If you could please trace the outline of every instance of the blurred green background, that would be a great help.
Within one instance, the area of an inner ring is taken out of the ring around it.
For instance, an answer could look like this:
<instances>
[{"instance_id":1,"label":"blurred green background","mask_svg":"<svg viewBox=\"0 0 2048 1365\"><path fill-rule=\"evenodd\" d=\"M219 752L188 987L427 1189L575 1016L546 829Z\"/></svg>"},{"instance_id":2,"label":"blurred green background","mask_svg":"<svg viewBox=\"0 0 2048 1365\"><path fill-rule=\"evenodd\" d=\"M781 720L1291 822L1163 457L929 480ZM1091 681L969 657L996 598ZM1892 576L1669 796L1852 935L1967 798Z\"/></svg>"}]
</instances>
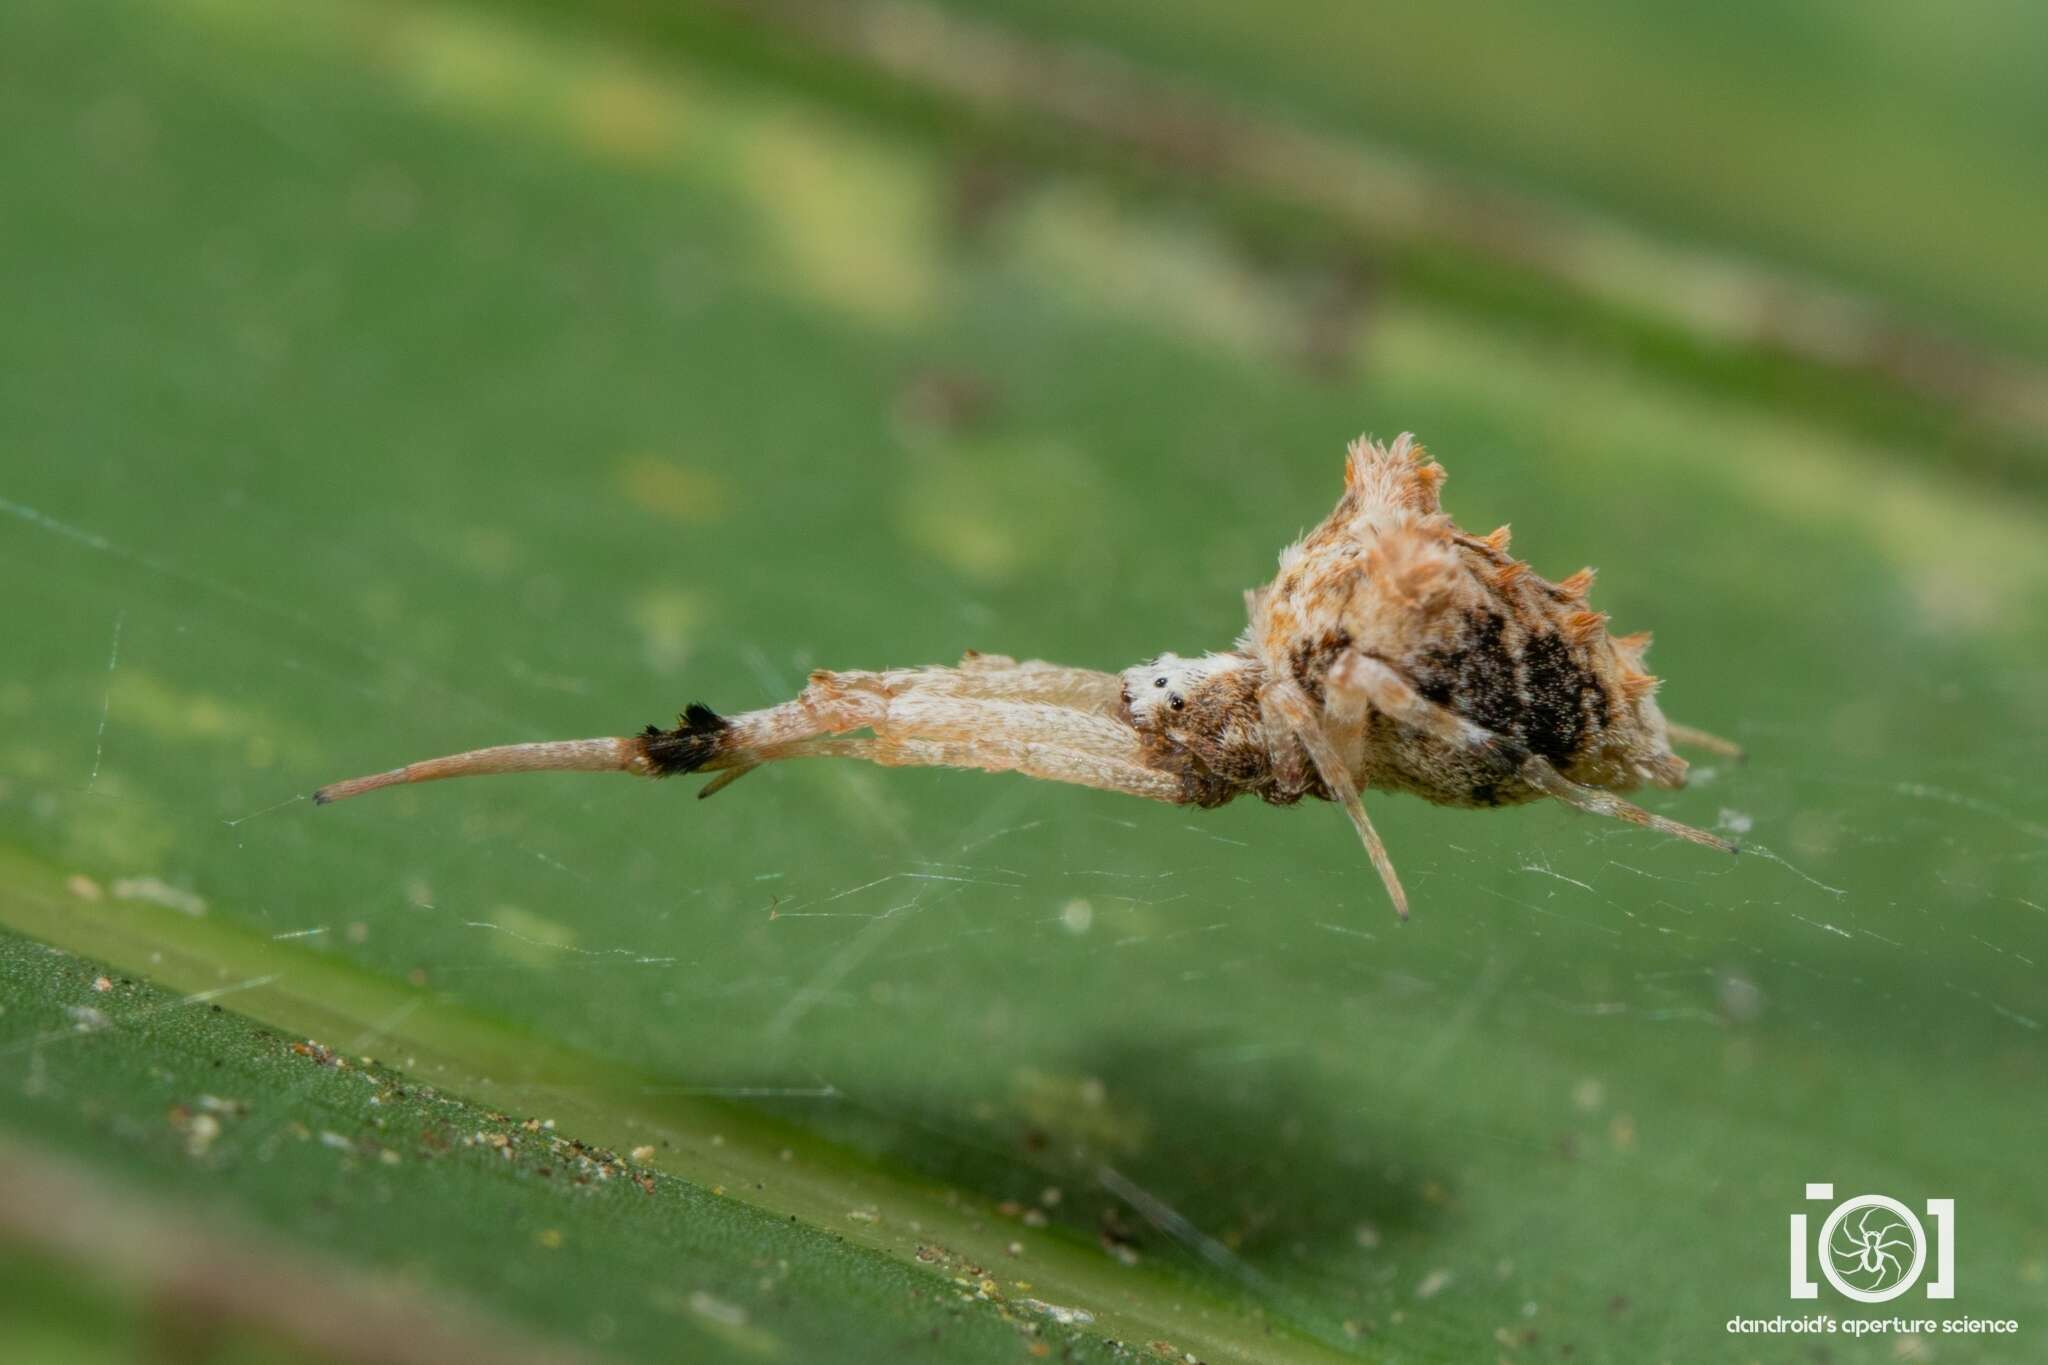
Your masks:
<instances>
[{"instance_id":1,"label":"blurred green background","mask_svg":"<svg viewBox=\"0 0 2048 1365\"><path fill-rule=\"evenodd\" d=\"M1086 6L1055 1L399 6L359 0L32 0L0 10L0 558L8 586L0 702L0 1358L23 1359L1207 1360L2031 1360L2048 1325L2048 1198L2038 1177L2048 945L2048 577L2043 18L2009 6L1563 7ZM1654 628L1668 711L1749 746L1656 807L1745 838L1735 863L1548 806L1475 815L1382 796L1373 809L1417 907L1403 927L1332 809L1183 811L1005 777L789 764L700 806L688 789L573 776L415 788L315 813L318 783L473 744L627 731L698 698L729 711L788 698L809 669L950 661L969 647L1105 667L1227 644L1276 549L1335 499L1346 439L1414 429L1450 469L1449 508L1558 577L1590 560L1618 629ZM1958 1203L1956 1300L1787 1300L1784 1224L1808 1183ZM2018 1336L1731 1337L1726 1321L1791 1313L2017 1319Z\"/></svg>"}]
</instances>

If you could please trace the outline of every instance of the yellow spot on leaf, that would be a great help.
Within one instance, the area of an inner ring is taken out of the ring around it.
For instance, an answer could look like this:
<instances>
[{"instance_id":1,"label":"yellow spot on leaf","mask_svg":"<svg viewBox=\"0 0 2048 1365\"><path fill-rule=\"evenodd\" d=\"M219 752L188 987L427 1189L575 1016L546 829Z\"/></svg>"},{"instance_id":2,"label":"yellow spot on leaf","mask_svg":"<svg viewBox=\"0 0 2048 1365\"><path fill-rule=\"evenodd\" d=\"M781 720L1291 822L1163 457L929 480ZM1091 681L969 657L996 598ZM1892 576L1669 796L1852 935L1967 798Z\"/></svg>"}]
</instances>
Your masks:
<instances>
[{"instance_id":1,"label":"yellow spot on leaf","mask_svg":"<svg viewBox=\"0 0 2048 1365\"><path fill-rule=\"evenodd\" d=\"M1162 227L1157 220L1131 214L1108 195L1066 187L1036 194L1017 219L1013 240L1026 268L1066 291L1083 307L1142 319L1163 332L1263 359L1291 344L1299 325L1283 295L1243 266L1240 254L1214 233L1191 226Z\"/></svg>"},{"instance_id":2,"label":"yellow spot on leaf","mask_svg":"<svg viewBox=\"0 0 2048 1365\"><path fill-rule=\"evenodd\" d=\"M580 76L569 91L568 112L572 128L585 145L605 155L631 161L649 161L673 152L685 128L681 103L667 84L658 84L621 62L612 61Z\"/></svg>"},{"instance_id":3,"label":"yellow spot on leaf","mask_svg":"<svg viewBox=\"0 0 2048 1365\"><path fill-rule=\"evenodd\" d=\"M218 739L238 727L244 730L252 728L221 700L203 693L180 692L140 669L129 668L116 671L110 687L108 714L117 718L124 727L141 728L166 739Z\"/></svg>"},{"instance_id":4,"label":"yellow spot on leaf","mask_svg":"<svg viewBox=\"0 0 2048 1365\"><path fill-rule=\"evenodd\" d=\"M494 580L502 578L517 565L517 543L509 532L501 528L471 527L461 533L457 545L461 562L482 577Z\"/></svg>"},{"instance_id":5,"label":"yellow spot on leaf","mask_svg":"<svg viewBox=\"0 0 2048 1365\"><path fill-rule=\"evenodd\" d=\"M935 180L916 161L870 139L851 136L822 121L794 114L763 119L739 145L741 186L756 203L773 274L790 278L807 298L844 311L867 323L900 328L928 320L937 308L940 290Z\"/></svg>"},{"instance_id":6,"label":"yellow spot on leaf","mask_svg":"<svg viewBox=\"0 0 2048 1365\"><path fill-rule=\"evenodd\" d=\"M637 454L621 460L615 470L615 483L630 501L640 509L686 525L705 525L724 517L730 501L729 487L719 475L646 454Z\"/></svg>"},{"instance_id":7,"label":"yellow spot on leaf","mask_svg":"<svg viewBox=\"0 0 2048 1365\"><path fill-rule=\"evenodd\" d=\"M1146 1114L1118 1102L1098 1078L1055 1074L1025 1067L1012 1078L1012 1102L1033 1126L1047 1133L1056 1144L1085 1146L1099 1155L1110 1154L1132 1155L1143 1150L1149 1142L1152 1126Z\"/></svg>"},{"instance_id":8,"label":"yellow spot on leaf","mask_svg":"<svg viewBox=\"0 0 2048 1365\"><path fill-rule=\"evenodd\" d=\"M701 628L709 613L705 597L697 590L678 587L648 589L629 604L627 618L640 634L648 668L659 674L674 674L681 671L697 641Z\"/></svg>"},{"instance_id":9,"label":"yellow spot on leaf","mask_svg":"<svg viewBox=\"0 0 2048 1365\"><path fill-rule=\"evenodd\" d=\"M1055 565L1073 565L1105 552L1098 473L1089 459L1067 444L1045 439L1014 438L948 443L918 452L896 518L902 534L912 545L966 577L988 584L1009 581L1027 570Z\"/></svg>"}]
</instances>

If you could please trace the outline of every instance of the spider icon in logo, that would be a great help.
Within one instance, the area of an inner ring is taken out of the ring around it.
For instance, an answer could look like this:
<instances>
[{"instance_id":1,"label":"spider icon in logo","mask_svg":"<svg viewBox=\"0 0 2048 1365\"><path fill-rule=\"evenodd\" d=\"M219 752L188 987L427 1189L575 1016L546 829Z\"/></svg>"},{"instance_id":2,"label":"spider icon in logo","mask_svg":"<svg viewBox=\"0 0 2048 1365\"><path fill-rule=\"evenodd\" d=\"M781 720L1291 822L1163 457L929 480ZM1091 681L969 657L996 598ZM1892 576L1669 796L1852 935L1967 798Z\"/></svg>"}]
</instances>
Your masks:
<instances>
[{"instance_id":1,"label":"spider icon in logo","mask_svg":"<svg viewBox=\"0 0 2048 1365\"><path fill-rule=\"evenodd\" d=\"M1903 1205L1882 1196L1866 1195L1841 1203L1826 1221L1822 1230L1820 1263L1824 1275L1840 1293L1866 1301L1884 1301L1903 1291L1918 1277L1925 1258L1925 1234L1916 1216Z\"/></svg>"},{"instance_id":2,"label":"spider icon in logo","mask_svg":"<svg viewBox=\"0 0 2048 1365\"><path fill-rule=\"evenodd\" d=\"M1862 1194L1837 1203L1822 1222L1817 1239L1809 1240L1807 1214L1797 1213L1790 1217L1790 1296L1795 1299L1817 1298L1820 1286L1808 1276L1809 1257L1815 1255L1825 1282L1844 1297L1864 1303L1883 1303L1906 1293L1919 1282L1933 1251L1933 1277L1924 1287L1928 1298L1954 1298L1954 1200L1945 1198L1926 1201L1936 1234L1932 1244L1920 1217L1903 1203L1881 1194ZM1833 1201L1834 1187L1823 1182L1806 1185L1807 1200Z\"/></svg>"}]
</instances>

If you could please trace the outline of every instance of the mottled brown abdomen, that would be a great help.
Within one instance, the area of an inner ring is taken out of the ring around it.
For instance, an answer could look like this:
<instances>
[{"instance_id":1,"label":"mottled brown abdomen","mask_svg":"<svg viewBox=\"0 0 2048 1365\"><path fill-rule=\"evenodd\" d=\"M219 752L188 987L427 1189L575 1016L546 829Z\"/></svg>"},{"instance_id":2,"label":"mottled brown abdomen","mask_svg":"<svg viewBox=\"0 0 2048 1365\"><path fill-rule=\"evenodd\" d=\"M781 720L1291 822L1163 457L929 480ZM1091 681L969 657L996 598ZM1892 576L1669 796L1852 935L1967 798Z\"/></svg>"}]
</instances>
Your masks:
<instances>
[{"instance_id":1,"label":"mottled brown abdomen","mask_svg":"<svg viewBox=\"0 0 2048 1365\"><path fill-rule=\"evenodd\" d=\"M1575 645L1554 629L1530 629L1490 608L1467 612L1458 633L1407 661L1403 670L1421 694L1566 770L1607 728L1611 703L1582 646Z\"/></svg>"}]
</instances>

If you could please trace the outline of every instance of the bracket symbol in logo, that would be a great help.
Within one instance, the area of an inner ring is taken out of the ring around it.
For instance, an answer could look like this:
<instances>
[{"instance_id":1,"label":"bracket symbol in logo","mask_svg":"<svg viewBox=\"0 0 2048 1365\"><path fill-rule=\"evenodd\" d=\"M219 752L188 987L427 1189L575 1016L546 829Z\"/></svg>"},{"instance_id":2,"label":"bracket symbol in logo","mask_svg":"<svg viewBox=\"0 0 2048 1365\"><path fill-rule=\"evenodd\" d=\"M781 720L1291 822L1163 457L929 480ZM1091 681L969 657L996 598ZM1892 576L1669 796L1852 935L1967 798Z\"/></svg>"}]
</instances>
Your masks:
<instances>
[{"instance_id":1,"label":"bracket symbol in logo","mask_svg":"<svg viewBox=\"0 0 2048 1365\"><path fill-rule=\"evenodd\" d=\"M1824 1222L1818 1237L1818 1257L1822 1273L1831 1286L1846 1297L1865 1303L1885 1302L1909 1291L1924 1269L1928 1247L1924 1227L1914 1213L1902 1203L1882 1195L1863 1195L1841 1202ZM1890 1261L1898 1273L1892 1284L1865 1290L1848 1282L1834 1263L1834 1238L1846 1217L1859 1210L1880 1210L1900 1221L1892 1226L1908 1232L1912 1239L1910 1264ZM1935 1224L1935 1277L1926 1284L1926 1296L1934 1300L1954 1298L1954 1199L1929 1199L1924 1208ZM1808 1215L1796 1212L1789 1218L1789 1292L1792 1299L1817 1299L1820 1287L1809 1275ZM1828 1202L1835 1198L1832 1183L1808 1183L1804 1194L1809 1201Z\"/></svg>"}]
</instances>

